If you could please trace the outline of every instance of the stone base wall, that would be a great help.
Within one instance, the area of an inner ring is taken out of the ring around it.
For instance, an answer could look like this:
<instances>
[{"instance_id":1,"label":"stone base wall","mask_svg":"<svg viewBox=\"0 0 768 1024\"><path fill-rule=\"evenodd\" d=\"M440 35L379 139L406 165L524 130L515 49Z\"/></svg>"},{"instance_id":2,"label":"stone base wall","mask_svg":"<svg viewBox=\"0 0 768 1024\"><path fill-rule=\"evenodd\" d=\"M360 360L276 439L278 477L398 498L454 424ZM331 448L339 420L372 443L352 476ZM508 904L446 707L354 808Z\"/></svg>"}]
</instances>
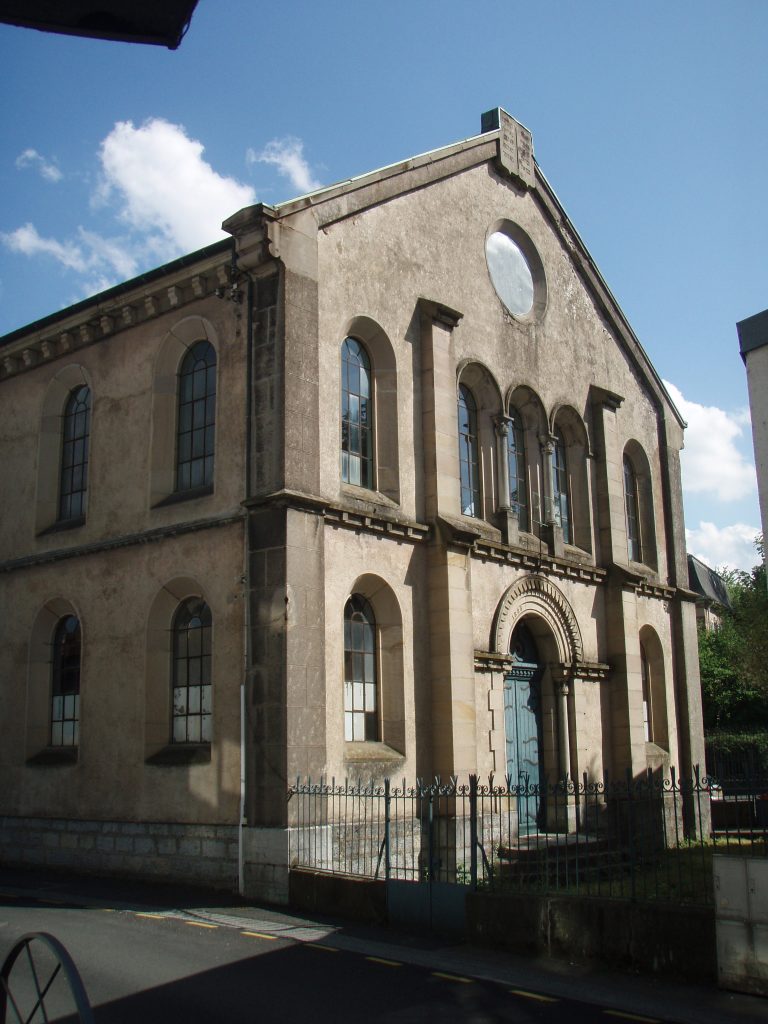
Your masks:
<instances>
[{"instance_id":1,"label":"stone base wall","mask_svg":"<svg viewBox=\"0 0 768 1024\"><path fill-rule=\"evenodd\" d=\"M89 821L0 816L0 864L25 867L45 866L75 870L88 873L132 876L209 886L236 891L238 886L238 826L106 821Z\"/></svg>"},{"instance_id":2,"label":"stone base wall","mask_svg":"<svg viewBox=\"0 0 768 1024\"><path fill-rule=\"evenodd\" d=\"M243 829L243 850L244 862L243 866L244 884L242 896L275 904L287 905L289 897L288 868L290 830L281 828L247 827Z\"/></svg>"}]
</instances>

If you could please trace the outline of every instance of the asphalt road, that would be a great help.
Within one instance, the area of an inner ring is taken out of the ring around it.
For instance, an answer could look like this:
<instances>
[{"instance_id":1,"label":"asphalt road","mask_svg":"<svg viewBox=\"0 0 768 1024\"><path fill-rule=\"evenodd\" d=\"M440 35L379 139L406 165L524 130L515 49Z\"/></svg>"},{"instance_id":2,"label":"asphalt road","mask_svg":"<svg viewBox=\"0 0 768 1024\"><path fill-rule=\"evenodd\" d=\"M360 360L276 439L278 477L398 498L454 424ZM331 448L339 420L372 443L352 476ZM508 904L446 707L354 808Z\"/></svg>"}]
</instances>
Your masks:
<instances>
[{"instance_id":1,"label":"asphalt road","mask_svg":"<svg viewBox=\"0 0 768 1024\"><path fill-rule=\"evenodd\" d=\"M311 921L284 913L234 904L211 905L211 898L143 889L119 892L61 880L39 883L0 872L0 962L22 934L43 931L53 934L65 945L80 972L98 1024L153 1024L157 1022L336 1022L417 1022L434 1017L442 1022L552 1022L616 1024L620 1021L768 1021L768 1007L760 1000L723 994L676 990L650 992L645 1002L637 1000L637 979L618 979L613 988L590 977L548 976L532 962L500 960L482 952L388 933L356 932L337 922ZM31 991L28 963L20 959L10 982L29 998ZM66 994L61 974L50 991ZM59 1012L65 1016L70 1006L59 1002Z\"/></svg>"}]
</instances>

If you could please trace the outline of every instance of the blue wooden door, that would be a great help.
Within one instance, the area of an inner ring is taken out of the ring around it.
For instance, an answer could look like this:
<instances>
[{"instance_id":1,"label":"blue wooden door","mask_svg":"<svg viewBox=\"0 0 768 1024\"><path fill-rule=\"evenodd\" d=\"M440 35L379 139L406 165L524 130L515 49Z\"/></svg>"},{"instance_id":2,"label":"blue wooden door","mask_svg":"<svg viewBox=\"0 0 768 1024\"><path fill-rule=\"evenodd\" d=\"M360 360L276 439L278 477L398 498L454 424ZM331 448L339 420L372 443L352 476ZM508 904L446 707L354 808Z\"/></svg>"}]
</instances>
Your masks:
<instances>
[{"instance_id":1,"label":"blue wooden door","mask_svg":"<svg viewBox=\"0 0 768 1024\"><path fill-rule=\"evenodd\" d=\"M506 677L504 690L507 772L511 786L521 788L518 798L519 834L529 834L539 830L543 811L541 798L539 794L541 730L540 699L540 685L541 669L535 660L526 660L536 653L526 642L527 650L521 651L518 644L514 663Z\"/></svg>"}]
</instances>

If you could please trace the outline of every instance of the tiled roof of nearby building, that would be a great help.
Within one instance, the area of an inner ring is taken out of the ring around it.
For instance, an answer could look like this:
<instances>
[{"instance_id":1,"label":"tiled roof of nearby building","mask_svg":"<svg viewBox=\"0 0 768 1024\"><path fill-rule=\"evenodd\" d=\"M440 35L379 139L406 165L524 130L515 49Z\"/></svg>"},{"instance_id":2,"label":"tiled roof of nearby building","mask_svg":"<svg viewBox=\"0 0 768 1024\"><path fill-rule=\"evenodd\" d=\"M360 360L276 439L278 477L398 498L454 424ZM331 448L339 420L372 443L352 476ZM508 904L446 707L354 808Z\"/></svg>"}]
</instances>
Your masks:
<instances>
[{"instance_id":1,"label":"tiled roof of nearby building","mask_svg":"<svg viewBox=\"0 0 768 1024\"><path fill-rule=\"evenodd\" d=\"M688 554L689 583L690 589L702 597L732 611L732 606L725 582L719 574L693 555Z\"/></svg>"}]
</instances>

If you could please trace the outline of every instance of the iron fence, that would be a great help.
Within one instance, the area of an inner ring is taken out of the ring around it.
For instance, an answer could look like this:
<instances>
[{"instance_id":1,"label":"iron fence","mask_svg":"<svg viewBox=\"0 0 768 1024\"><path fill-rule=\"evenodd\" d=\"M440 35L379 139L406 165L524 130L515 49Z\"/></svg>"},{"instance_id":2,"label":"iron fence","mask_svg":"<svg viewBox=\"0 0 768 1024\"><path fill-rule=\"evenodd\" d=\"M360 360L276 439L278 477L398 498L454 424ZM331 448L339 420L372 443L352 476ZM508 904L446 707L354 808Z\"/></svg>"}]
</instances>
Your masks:
<instances>
[{"instance_id":1,"label":"iron fence","mask_svg":"<svg viewBox=\"0 0 768 1024\"><path fill-rule=\"evenodd\" d=\"M298 781L288 793L293 806L290 848L291 865L319 871L390 880L445 882L498 891L556 892L586 895L708 903L712 901L712 852L728 848L765 856L768 825L768 796L762 801L762 786L752 785L752 796L729 797L718 784L696 771L692 778L680 778L673 768L667 776L651 772L638 778L564 780L521 785L470 776L464 785L456 779L393 783Z\"/></svg>"}]
</instances>

